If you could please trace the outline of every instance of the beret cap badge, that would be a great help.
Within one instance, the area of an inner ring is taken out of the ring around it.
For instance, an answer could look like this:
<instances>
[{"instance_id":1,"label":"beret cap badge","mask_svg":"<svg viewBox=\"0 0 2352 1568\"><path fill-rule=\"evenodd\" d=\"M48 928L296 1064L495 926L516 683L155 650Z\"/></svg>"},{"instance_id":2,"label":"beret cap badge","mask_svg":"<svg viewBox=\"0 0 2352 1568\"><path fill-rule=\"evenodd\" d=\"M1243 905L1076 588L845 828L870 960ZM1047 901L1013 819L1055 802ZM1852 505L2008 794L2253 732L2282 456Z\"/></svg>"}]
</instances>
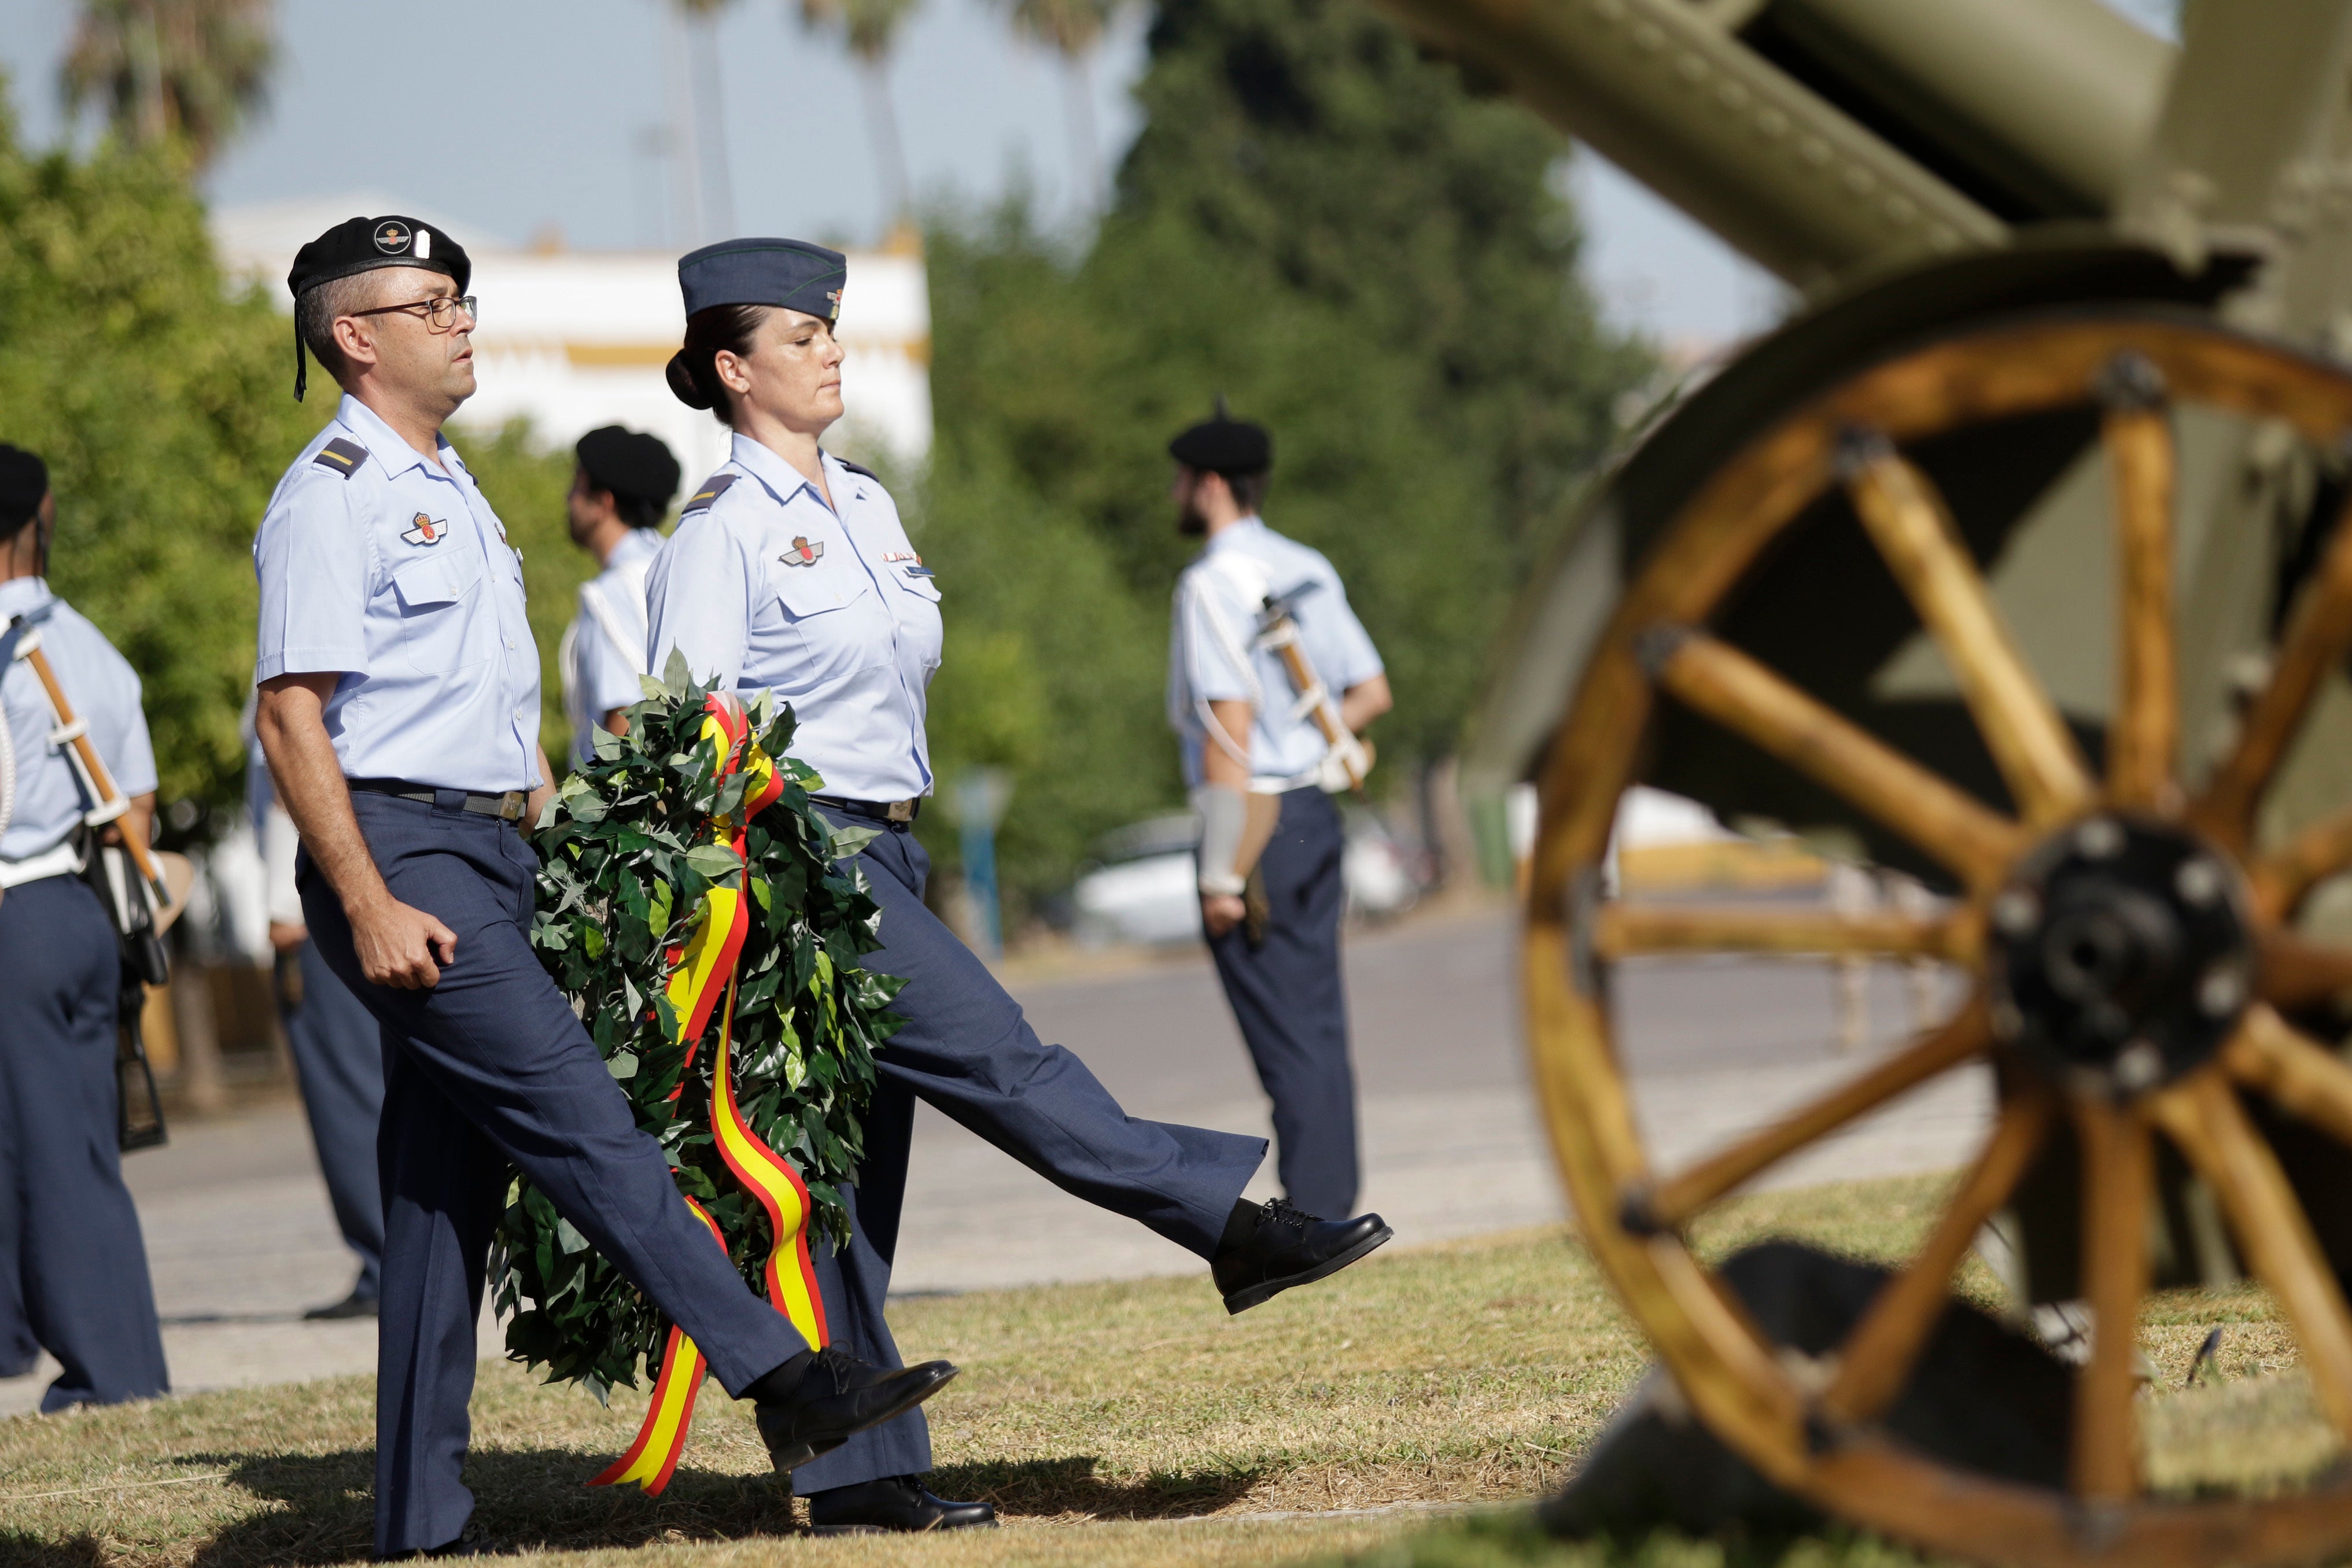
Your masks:
<instances>
[{"instance_id":1,"label":"beret cap badge","mask_svg":"<svg viewBox=\"0 0 2352 1568\"><path fill-rule=\"evenodd\" d=\"M396 219L385 219L376 226L373 241L378 250L386 254L401 254L408 250L411 243L411 233L407 225Z\"/></svg>"}]
</instances>

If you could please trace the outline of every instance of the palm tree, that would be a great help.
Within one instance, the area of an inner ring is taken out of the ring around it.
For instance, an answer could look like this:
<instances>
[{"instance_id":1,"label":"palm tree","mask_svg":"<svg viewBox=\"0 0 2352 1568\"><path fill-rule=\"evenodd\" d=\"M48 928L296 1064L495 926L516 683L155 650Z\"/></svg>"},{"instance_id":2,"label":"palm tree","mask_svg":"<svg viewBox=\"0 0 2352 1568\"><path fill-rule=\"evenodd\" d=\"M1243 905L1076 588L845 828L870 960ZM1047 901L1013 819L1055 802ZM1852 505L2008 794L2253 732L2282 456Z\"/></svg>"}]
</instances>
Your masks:
<instances>
[{"instance_id":1,"label":"palm tree","mask_svg":"<svg viewBox=\"0 0 2352 1568\"><path fill-rule=\"evenodd\" d=\"M886 76L887 59L898 31L919 0L796 0L803 25L813 29L839 29L859 68L868 121L889 219L894 227L906 222L911 204L910 179Z\"/></svg>"},{"instance_id":2,"label":"palm tree","mask_svg":"<svg viewBox=\"0 0 2352 1568\"><path fill-rule=\"evenodd\" d=\"M102 100L113 131L138 146L152 146L176 138L188 147L195 170L205 168L225 143L265 103L268 75L277 53L271 0L85 0L60 73L68 111L77 115L90 99Z\"/></svg>"},{"instance_id":3,"label":"palm tree","mask_svg":"<svg viewBox=\"0 0 2352 1568\"><path fill-rule=\"evenodd\" d=\"M1057 51L1063 61L1066 129L1069 139L1073 184L1081 208L1091 214L1100 207L1105 182L1094 113L1090 69L1092 57L1121 0L1011 0L1011 19L1017 34Z\"/></svg>"}]
</instances>

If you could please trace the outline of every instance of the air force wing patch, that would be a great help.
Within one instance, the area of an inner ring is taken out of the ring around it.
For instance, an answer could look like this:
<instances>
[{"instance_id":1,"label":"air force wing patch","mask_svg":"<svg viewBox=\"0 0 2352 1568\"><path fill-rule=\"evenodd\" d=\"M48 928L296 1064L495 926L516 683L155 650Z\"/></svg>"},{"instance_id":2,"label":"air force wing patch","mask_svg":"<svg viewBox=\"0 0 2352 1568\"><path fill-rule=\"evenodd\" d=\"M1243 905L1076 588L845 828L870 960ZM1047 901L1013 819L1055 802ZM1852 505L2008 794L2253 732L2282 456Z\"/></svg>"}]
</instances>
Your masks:
<instances>
[{"instance_id":1,"label":"air force wing patch","mask_svg":"<svg viewBox=\"0 0 2352 1568\"><path fill-rule=\"evenodd\" d=\"M426 513L421 512L415 515L412 527L400 537L404 542L429 547L437 544L447 534L446 523L431 519Z\"/></svg>"},{"instance_id":2,"label":"air force wing patch","mask_svg":"<svg viewBox=\"0 0 2352 1568\"><path fill-rule=\"evenodd\" d=\"M813 541L803 537L795 537L788 549L780 556L780 560L786 565L797 567L812 565L823 556L824 547L823 541Z\"/></svg>"}]
</instances>

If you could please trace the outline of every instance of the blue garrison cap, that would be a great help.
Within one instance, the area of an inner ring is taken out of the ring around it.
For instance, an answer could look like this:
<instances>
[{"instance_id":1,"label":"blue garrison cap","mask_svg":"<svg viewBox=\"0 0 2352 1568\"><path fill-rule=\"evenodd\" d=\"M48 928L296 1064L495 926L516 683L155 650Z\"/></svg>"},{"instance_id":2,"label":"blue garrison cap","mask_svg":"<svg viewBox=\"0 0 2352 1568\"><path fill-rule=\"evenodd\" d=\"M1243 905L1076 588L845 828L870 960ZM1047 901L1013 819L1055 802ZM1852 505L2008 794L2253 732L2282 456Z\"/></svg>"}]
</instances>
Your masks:
<instances>
[{"instance_id":1,"label":"blue garrison cap","mask_svg":"<svg viewBox=\"0 0 2352 1568\"><path fill-rule=\"evenodd\" d=\"M686 314L690 317L706 308L720 305L743 304L789 308L830 322L837 319L846 268L844 254L814 244L785 238L740 238L702 247L680 258L678 271Z\"/></svg>"}]
</instances>

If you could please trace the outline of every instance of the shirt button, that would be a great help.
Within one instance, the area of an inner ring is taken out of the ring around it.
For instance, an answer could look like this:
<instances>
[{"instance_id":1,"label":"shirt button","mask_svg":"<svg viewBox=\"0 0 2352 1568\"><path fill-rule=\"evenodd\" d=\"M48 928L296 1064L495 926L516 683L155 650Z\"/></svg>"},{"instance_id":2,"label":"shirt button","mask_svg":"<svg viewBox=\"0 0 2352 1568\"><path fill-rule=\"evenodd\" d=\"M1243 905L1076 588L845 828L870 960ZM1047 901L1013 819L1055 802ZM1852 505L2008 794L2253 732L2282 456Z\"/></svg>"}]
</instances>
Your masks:
<instances>
[{"instance_id":1,"label":"shirt button","mask_svg":"<svg viewBox=\"0 0 2352 1568\"><path fill-rule=\"evenodd\" d=\"M508 640L505 643L506 648L509 651L513 651L516 645L513 641Z\"/></svg>"}]
</instances>

